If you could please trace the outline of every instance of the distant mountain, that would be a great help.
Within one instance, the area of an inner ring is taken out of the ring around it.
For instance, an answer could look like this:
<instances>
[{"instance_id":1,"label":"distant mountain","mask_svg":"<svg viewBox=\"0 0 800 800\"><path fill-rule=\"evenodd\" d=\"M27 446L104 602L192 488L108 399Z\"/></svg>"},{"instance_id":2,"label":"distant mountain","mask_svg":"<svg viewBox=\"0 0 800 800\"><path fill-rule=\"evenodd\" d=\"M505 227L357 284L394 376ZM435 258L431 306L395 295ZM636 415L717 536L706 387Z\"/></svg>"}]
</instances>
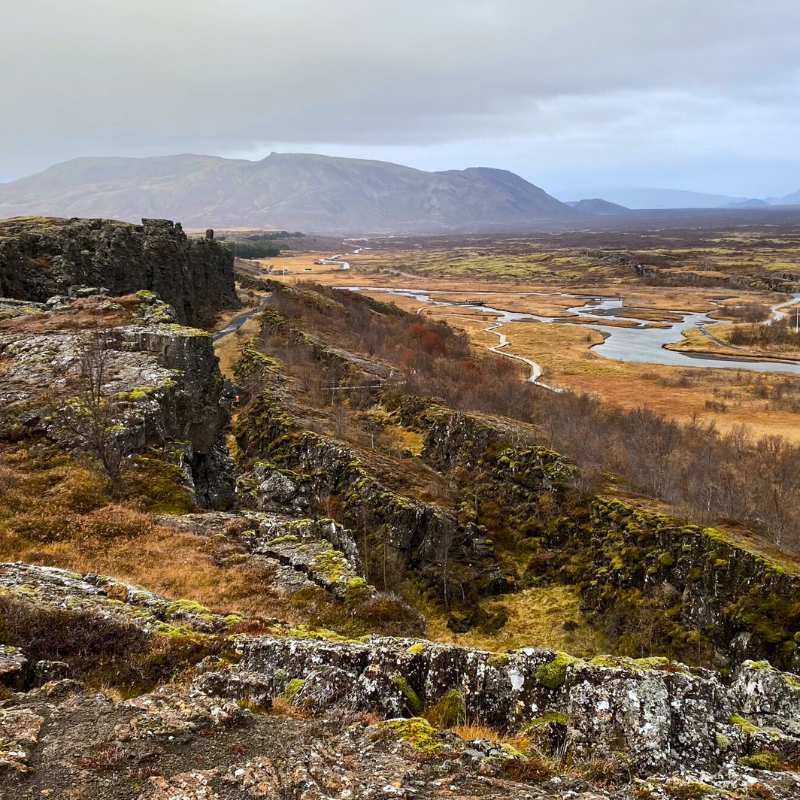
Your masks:
<instances>
[{"instance_id":1,"label":"distant mountain","mask_svg":"<svg viewBox=\"0 0 800 800\"><path fill-rule=\"evenodd\" d=\"M624 215L630 213L630 209L624 206L598 198L593 199L583 199L579 201L575 201L567 202L566 204L576 209L587 213L606 216L619 215Z\"/></svg>"},{"instance_id":2,"label":"distant mountain","mask_svg":"<svg viewBox=\"0 0 800 800\"><path fill-rule=\"evenodd\" d=\"M695 192L691 191L648 187L640 188L605 190L600 193L608 201L625 206L630 209L714 208L723 207L730 203L746 200L747 198Z\"/></svg>"},{"instance_id":3,"label":"distant mountain","mask_svg":"<svg viewBox=\"0 0 800 800\"><path fill-rule=\"evenodd\" d=\"M729 203L724 207L729 208L746 208L765 207L769 207L770 203L765 200L754 198L742 201L736 201Z\"/></svg>"},{"instance_id":4,"label":"distant mountain","mask_svg":"<svg viewBox=\"0 0 800 800\"><path fill-rule=\"evenodd\" d=\"M800 204L800 191L798 191L783 197L777 198L768 198L769 205L795 205Z\"/></svg>"},{"instance_id":5,"label":"distant mountain","mask_svg":"<svg viewBox=\"0 0 800 800\"><path fill-rule=\"evenodd\" d=\"M428 172L383 162L298 154L273 154L258 162L192 155L145 158L78 158L52 167L35 175L0 186L0 218L21 215L103 217L137 222L143 217L169 218L190 227L248 227L325 232L432 232L441 230L511 228L543 222L577 220L584 216L511 172L488 168Z\"/></svg>"}]
</instances>

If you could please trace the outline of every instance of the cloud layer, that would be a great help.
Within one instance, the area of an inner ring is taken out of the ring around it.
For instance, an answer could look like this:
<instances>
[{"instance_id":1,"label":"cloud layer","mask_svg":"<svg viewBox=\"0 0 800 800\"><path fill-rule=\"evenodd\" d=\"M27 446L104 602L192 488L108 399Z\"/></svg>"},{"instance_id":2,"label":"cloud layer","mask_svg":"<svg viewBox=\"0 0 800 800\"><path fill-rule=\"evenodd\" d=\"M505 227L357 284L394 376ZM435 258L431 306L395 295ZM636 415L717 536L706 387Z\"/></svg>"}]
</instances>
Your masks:
<instances>
[{"instance_id":1,"label":"cloud layer","mask_svg":"<svg viewBox=\"0 0 800 800\"><path fill-rule=\"evenodd\" d=\"M203 0L77 0L29 0L4 11L0 33L0 180L13 179L77 155L144 155L195 152L258 158L277 148L385 158L431 169L486 164L506 167L562 194L588 186L652 184L740 194L781 194L800 188L800 48L800 5L794 0L646 0L231 0L228 4Z\"/></svg>"}]
</instances>

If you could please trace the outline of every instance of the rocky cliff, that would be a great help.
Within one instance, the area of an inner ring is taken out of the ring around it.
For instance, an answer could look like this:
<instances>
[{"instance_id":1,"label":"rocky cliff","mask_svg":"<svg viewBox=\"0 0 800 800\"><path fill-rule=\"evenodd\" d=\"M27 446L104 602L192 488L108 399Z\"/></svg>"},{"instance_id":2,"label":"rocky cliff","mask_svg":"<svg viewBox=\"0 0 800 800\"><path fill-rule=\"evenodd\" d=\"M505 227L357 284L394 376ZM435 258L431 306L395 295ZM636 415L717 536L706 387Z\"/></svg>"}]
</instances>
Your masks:
<instances>
[{"instance_id":1,"label":"rocky cliff","mask_svg":"<svg viewBox=\"0 0 800 800\"><path fill-rule=\"evenodd\" d=\"M718 667L728 667L745 659L768 659L788 670L800 671L797 630L800 626L800 575L791 560L759 552L721 530L686 524L673 517L642 509L614 497L579 497L565 490L575 469L549 450L513 446L509 432L496 422L460 413L418 398L407 398L398 404L405 425L425 435L422 458L466 485L506 506L508 524L528 533L528 549L539 550L529 563L521 582L534 585L557 581L580 586L584 609L598 615L626 608L641 612L643 605L664 618L674 645L705 650ZM542 504L542 497L558 502Z\"/></svg>"},{"instance_id":2,"label":"rocky cliff","mask_svg":"<svg viewBox=\"0 0 800 800\"><path fill-rule=\"evenodd\" d=\"M103 385L95 387L106 418L102 426L112 432L122 456L141 454L149 444L168 449L178 471L172 480L185 483L202 506L228 506L233 500L232 473L223 434L233 396L220 372L210 333L176 324L172 309L146 290L123 298L110 298L101 290L83 289L78 298L51 297L45 305L0 300L0 362L4 381L0 390L0 439L27 443L42 438L68 450L81 449L82 431L69 424L69 411L87 390L84 368L88 345L96 336L105 358Z\"/></svg>"},{"instance_id":3,"label":"rocky cliff","mask_svg":"<svg viewBox=\"0 0 800 800\"><path fill-rule=\"evenodd\" d=\"M231 250L209 239L189 239L178 224L166 220L146 219L139 225L100 219L52 219L31 217L0 221L0 296L45 303L53 295L67 294L70 286L77 285L104 287L114 296L149 289L173 307L180 323L192 325L205 324L218 310L237 306Z\"/></svg>"}]
</instances>

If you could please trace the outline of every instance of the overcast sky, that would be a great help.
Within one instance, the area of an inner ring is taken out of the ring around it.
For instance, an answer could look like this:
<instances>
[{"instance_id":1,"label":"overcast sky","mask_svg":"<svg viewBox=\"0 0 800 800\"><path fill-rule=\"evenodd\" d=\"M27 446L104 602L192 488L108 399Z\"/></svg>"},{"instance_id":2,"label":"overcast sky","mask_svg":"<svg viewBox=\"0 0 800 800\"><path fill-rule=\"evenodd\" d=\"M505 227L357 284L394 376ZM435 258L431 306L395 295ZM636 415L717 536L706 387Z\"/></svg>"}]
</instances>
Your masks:
<instances>
[{"instance_id":1,"label":"overcast sky","mask_svg":"<svg viewBox=\"0 0 800 800\"><path fill-rule=\"evenodd\" d=\"M600 187L659 186L749 196L779 196L800 188L800 0L226 0L28 0L6 4L0 16L0 182L14 179L80 155L144 156L190 152L258 159L275 149L385 159L426 169L496 166L509 168L565 200Z\"/></svg>"}]
</instances>

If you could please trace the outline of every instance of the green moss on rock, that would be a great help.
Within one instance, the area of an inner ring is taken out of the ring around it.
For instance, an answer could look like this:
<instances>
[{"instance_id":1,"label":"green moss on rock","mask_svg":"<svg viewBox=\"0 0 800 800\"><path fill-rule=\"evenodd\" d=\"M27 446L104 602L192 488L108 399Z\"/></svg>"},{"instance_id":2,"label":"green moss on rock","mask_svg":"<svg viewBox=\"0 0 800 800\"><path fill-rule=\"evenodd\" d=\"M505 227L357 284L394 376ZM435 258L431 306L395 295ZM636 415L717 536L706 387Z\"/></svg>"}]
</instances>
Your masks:
<instances>
[{"instance_id":1,"label":"green moss on rock","mask_svg":"<svg viewBox=\"0 0 800 800\"><path fill-rule=\"evenodd\" d=\"M760 752L752 755L742 757L736 760L738 765L754 769L768 771L784 771L784 763L775 753L769 752Z\"/></svg>"},{"instance_id":2,"label":"green moss on rock","mask_svg":"<svg viewBox=\"0 0 800 800\"><path fill-rule=\"evenodd\" d=\"M292 679L287 685L282 696L287 702L292 702L304 685L305 681L302 679Z\"/></svg>"},{"instance_id":3,"label":"green moss on rock","mask_svg":"<svg viewBox=\"0 0 800 800\"><path fill-rule=\"evenodd\" d=\"M563 684L566 678L566 672L569 664L578 662L581 660L563 652L559 652L552 661L538 667L535 673L535 676L539 683L549 689L554 690L560 688Z\"/></svg>"},{"instance_id":4,"label":"green moss on rock","mask_svg":"<svg viewBox=\"0 0 800 800\"><path fill-rule=\"evenodd\" d=\"M566 725L568 724L568 718L566 714L558 712L551 712L533 720L527 725L526 730L531 730L552 723Z\"/></svg>"},{"instance_id":5,"label":"green moss on rock","mask_svg":"<svg viewBox=\"0 0 800 800\"><path fill-rule=\"evenodd\" d=\"M464 722L466 717L466 706L464 698L461 692L456 689L451 689L435 704L427 711L426 716L429 721L437 728L448 728Z\"/></svg>"},{"instance_id":6,"label":"green moss on rock","mask_svg":"<svg viewBox=\"0 0 800 800\"><path fill-rule=\"evenodd\" d=\"M170 619L175 616L181 614L189 614L209 618L213 617L212 612L206 607L195 601L181 599L170 604L167 610L167 618Z\"/></svg>"},{"instance_id":7,"label":"green moss on rock","mask_svg":"<svg viewBox=\"0 0 800 800\"><path fill-rule=\"evenodd\" d=\"M435 738L435 730L426 719L415 717L410 719L398 720L392 720L380 723L379 728L394 730L399 738L412 744L415 749L421 752L429 754L439 754L443 748L442 744Z\"/></svg>"},{"instance_id":8,"label":"green moss on rock","mask_svg":"<svg viewBox=\"0 0 800 800\"><path fill-rule=\"evenodd\" d=\"M746 720L742 717L738 715L731 715L728 720L730 724L739 726L744 734L749 735L759 734L760 728Z\"/></svg>"},{"instance_id":9,"label":"green moss on rock","mask_svg":"<svg viewBox=\"0 0 800 800\"><path fill-rule=\"evenodd\" d=\"M423 711L423 704L421 700L405 678L399 675L395 675L391 677L392 682L400 689L404 696L406 703L406 707L409 713L414 717L418 717Z\"/></svg>"},{"instance_id":10,"label":"green moss on rock","mask_svg":"<svg viewBox=\"0 0 800 800\"><path fill-rule=\"evenodd\" d=\"M495 669L504 669L510 664L510 657L508 653L497 653L492 655L491 655L488 661L489 666Z\"/></svg>"}]
</instances>

